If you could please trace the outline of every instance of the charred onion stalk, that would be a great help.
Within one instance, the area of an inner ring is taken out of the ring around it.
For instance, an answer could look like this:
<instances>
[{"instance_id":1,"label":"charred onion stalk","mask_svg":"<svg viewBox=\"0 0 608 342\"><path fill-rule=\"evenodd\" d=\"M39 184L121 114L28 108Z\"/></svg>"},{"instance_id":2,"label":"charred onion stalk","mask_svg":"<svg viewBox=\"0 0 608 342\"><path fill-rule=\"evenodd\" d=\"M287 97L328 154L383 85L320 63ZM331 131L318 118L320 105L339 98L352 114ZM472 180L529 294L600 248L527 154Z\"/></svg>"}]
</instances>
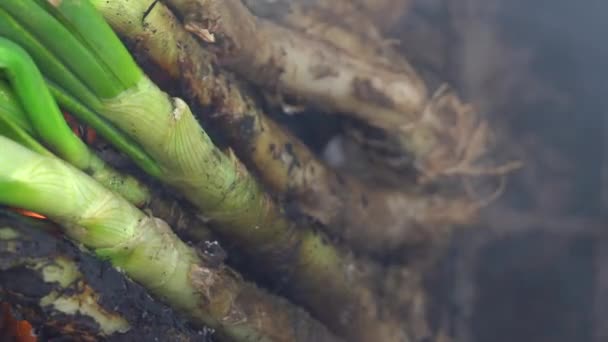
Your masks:
<instances>
[{"instance_id":1,"label":"charred onion stalk","mask_svg":"<svg viewBox=\"0 0 608 342\"><path fill-rule=\"evenodd\" d=\"M203 108L209 108L212 114L204 119L218 121L239 156L255 169L265 184L276 193L284 195L287 199L296 201L303 212L322 222L331 234L345 239L355 250L383 256L400 250L407 245L430 244L450 231L449 225L465 222L471 218L477 207L472 201L435 194L396 191L369 186L351 177L340 175L328 168L299 140L267 117L257 106L253 96L246 91L246 87L230 74L213 65L213 55L202 48L186 33L168 10L161 4L156 4L148 13L143 22L135 19L143 14L137 12L133 2L128 5L131 12L120 2L98 2L99 7L114 27L132 43L139 56L155 63L174 80L183 82L196 103ZM142 1L139 10L144 11L149 2Z\"/></svg>"},{"instance_id":2,"label":"charred onion stalk","mask_svg":"<svg viewBox=\"0 0 608 342\"><path fill-rule=\"evenodd\" d=\"M380 30L385 31L395 24L399 18L406 14L412 2L411 0L337 0L333 1L313 0L302 1L298 0L242 0L246 5L258 16L280 21L290 25L295 23L289 19L299 17L303 14L320 17L313 19L312 23L331 26L336 25L362 36L366 36L370 38L381 38ZM302 25L303 30L310 27ZM299 21L302 17L294 21ZM320 16L324 16L323 20Z\"/></svg>"},{"instance_id":3,"label":"charred onion stalk","mask_svg":"<svg viewBox=\"0 0 608 342\"><path fill-rule=\"evenodd\" d=\"M336 331L353 340L367 341L376 338L387 341L407 339L405 329L397 318L385 312L378 306L365 278L349 256L329 243L324 235L306 227L296 227L232 154L225 155L215 147L182 100L170 97L159 89L140 71L116 37L100 16L84 2L76 1L48 2L24 2L11 0L0 3L7 17L12 18L20 32L26 31L36 43L24 46L32 55L45 75L63 90L70 86L76 90L67 92L92 111L107 120L139 145L158 168L158 172L152 174L175 189L199 209L204 216L210 220L217 232L236 244L259 266L275 278L286 279L290 294ZM43 57L51 55L76 83L67 83ZM115 56L127 56L128 60L112 61ZM137 14L141 15L149 8L147 3ZM254 317L249 317L247 322L256 323ZM133 8L125 8L126 12L132 12ZM135 8L140 4L128 3ZM113 55L100 57L103 53ZM269 320L274 315L266 314Z\"/></svg>"},{"instance_id":4,"label":"charred onion stalk","mask_svg":"<svg viewBox=\"0 0 608 342\"><path fill-rule=\"evenodd\" d=\"M200 37L211 48L216 48L218 59L253 82L261 83L265 86L286 91L290 95L298 96L337 111L351 113L361 119L374 125L391 130L408 122L406 115L418 112L426 104L426 87L412 70L399 74L370 65L333 47L325 42L314 40L303 34L256 17L238 0L217 1L213 0L172 0L168 2L184 20L185 27ZM213 39L206 37L207 33L212 34Z\"/></svg>"},{"instance_id":5,"label":"charred onion stalk","mask_svg":"<svg viewBox=\"0 0 608 342\"><path fill-rule=\"evenodd\" d=\"M502 174L520 166L518 162L495 166L495 161L483 160L490 147L491 133L486 122L480 119L471 107L462 103L454 93L445 85L430 95L425 84L405 60L398 64L402 70L398 72L358 56L356 50L340 48L329 42L254 16L239 0L167 0L183 19L185 27L200 38L202 44L214 50L220 62L251 81L272 91L279 91L333 111L352 115L366 123L384 130L394 140L403 155L411 155L413 160L412 166L420 173L421 182L427 182L442 176ZM478 165L482 161L488 164Z\"/></svg>"},{"instance_id":6,"label":"charred onion stalk","mask_svg":"<svg viewBox=\"0 0 608 342\"><path fill-rule=\"evenodd\" d=\"M84 341L96 341L103 339L133 340L138 338L146 340L157 339L187 342L206 340L211 334L187 328L185 322L179 319L171 309L152 299L141 286L136 284L108 265L84 253L57 234L57 227L49 222L31 219L0 209L0 298L7 302L35 327L37 338L44 340L56 338L69 338Z\"/></svg>"},{"instance_id":7,"label":"charred onion stalk","mask_svg":"<svg viewBox=\"0 0 608 342\"><path fill-rule=\"evenodd\" d=\"M370 17L374 24L384 32L388 31L392 27L406 14L413 1L411 0L354 0L353 2L359 7L361 12Z\"/></svg>"},{"instance_id":8,"label":"charred onion stalk","mask_svg":"<svg viewBox=\"0 0 608 342\"><path fill-rule=\"evenodd\" d=\"M105 188L83 173L54 157L37 154L0 135L0 203L25 209L40 213L61 224L65 235L89 248L99 257L106 260L176 309L188 315L191 320L218 330L224 337L238 341L336 341L319 323L310 318L306 313L242 280L235 272L221 264L213 264L203 259L190 247L177 238L166 223L159 219L147 216L125 200Z\"/></svg>"},{"instance_id":9,"label":"charred onion stalk","mask_svg":"<svg viewBox=\"0 0 608 342\"><path fill-rule=\"evenodd\" d=\"M148 11L150 2L114 2L99 1L95 3L116 30L131 41L138 56L149 62L155 62L174 79L185 78L185 84L200 106L212 110L211 117L220 120L234 146L240 146L240 155L249 159L275 191L286 192L297 191L301 201L306 196L310 210L319 210L313 214L333 222L352 224L352 237L361 248L395 247L405 239L395 230L412 229L404 238L414 243L427 240L429 235L442 235L444 228L438 224L449 215L465 215L469 207L461 202L450 203L437 196L406 196L396 193L372 192L357 181L350 179L345 183L323 165L296 139L267 119L243 89L246 89L228 73L212 67L210 54L201 49L183 30L168 10L160 2ZM333 305L327 305L317 300L312 302L297 292L292 296L318 316L332 319L330 315L340 314L342 307L335 307L336 300L342 297L347 308L348 293L337 293L338 285L327 282L323 287L328 294L336 290L337 296L327 298ZM356 326L347 327L345 322L345 329L351 329L350 338L362 340L378 338L374 333L355 335L361 330ZM381 227L385 222L389 230L387 234L372 227ZM423 221L412 226L406 221L419 219ZM429 224L437 224L433 231L428 229ZM394 340L400 338L393 335L385 340ZM143 21L138 20L145 11L146 15ZM363 243L367 237L369 245ZM407 330L406 324L399 323ZM268 151L274 147L274 153ZM354 231L360 228L366 231ZM328 285L337 289L328 289Z\"/></svg>"},{"instance_id":10,"label":"charred onion stalk","mask_svg":"<svg viewBox=\"0 0 608 342\"><path fill-rule=\"evenodd\" d=\"M243 0L244 4L257 16L276 22L283 26L302 32L315 39L325 41L346 52L357 57L368 61L373 64L379 63L382 67L391 69L397 72L411 70L409 64L391 48L391 43L385 40L377 26L370 19L353 1L346 1L342 0L330 1L317 0L313 1L285 0L276 1L270 0ZM392 15L399 12L394 9Z\"/></svg>"}]
</instances>

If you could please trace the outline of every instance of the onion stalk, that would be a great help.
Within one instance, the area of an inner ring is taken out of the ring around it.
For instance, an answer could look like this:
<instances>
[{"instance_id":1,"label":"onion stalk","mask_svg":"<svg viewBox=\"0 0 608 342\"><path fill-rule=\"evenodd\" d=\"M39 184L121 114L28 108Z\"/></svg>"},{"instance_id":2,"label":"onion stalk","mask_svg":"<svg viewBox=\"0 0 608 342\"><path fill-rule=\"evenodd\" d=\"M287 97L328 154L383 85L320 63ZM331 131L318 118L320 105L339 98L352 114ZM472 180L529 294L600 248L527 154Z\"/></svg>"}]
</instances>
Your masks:
<instances>
[{"instance_id":1,"label":"onion stalk","mask_svg":"<svg viewBox=\"0 0 608 342\"><path fill-rule=\"evenodd\" d=\"M121 197L110 191L85 174L55 157L40 155L0 135L0 203L38 212L61 224L67 236L89 248L97 255L123 271L131 278L144 286L153 294L169 303L174 308L188 315L191 320L218 330L221 336L237 341L337 341L332 335L304 312L242 280L234 271L222 265L210 265L175 235L164 221L148 216Z\"/></svg>"},{"instance_id":2,"label":"onion stalk","mask_svg":"<svg viewBox=\"0 0 608 342\"><path fill-rule=\"evenodd\" d=\"M2 112L10 114L5 118L21 126L23 130L35 136L62 158L81 170L86 170L94 178L116 191L134 203L144 204L149 196L149 192L132 177L121 174L109 166L102 160L78 137L70 129L35 64L27 53L18 45L0 36L0 68L15 90L14 96L20 98L18 103L11 98L10 90L4 85L2 101L7 110ZM23 132L19 132L20 141L28 140ZM24 107L24 111L19 108L19 103ZM18 133L17 129L13 127L12 131ZM33 147L31 140L27 145Z\"/></svg>"},{"instance_id":3,"label":"onion stalk","mask_svg":"<svg viewBox=\"0 0 608 342\"><path fill-rule=\"evenodd\" d=\"M141 168L154 177L158 177L160 170L158 166L153 160L141 147L117 128L92 110L101 106L100 101L94 93L64 65L62 61L49 50L20 23L0 6L0 35L5 37L16 43L26 50L43 73L51 92L57 101L74 116L94 129L107 140L128 156ZM28 1L23 1L21 5L36 6ZM49 80L62 80L58 83Z\"/></svg>"},{"instance_id":4,"label":"onion stalk","mask_svg":"<svg viewBox=\"0 0 608 342\"><path fill-rule=\"evenodd\" d=\"M46 102L48 110L43 115L42 120L36 121L39 129L44 130L55 127L44 123L48 116L55 115L57 124L64 134L57 139L56 143L61 146L72 144L85 146L89 155L88 158L95 160L94 167L86 167L82 170L90 175L104 186L121 195L139 208L144 205L158 216L169 222L180 231L184 230L184 224L190 229L196 228L198 241L212 239L212 234L200 219L190 212L183 209L179 203L161 194L157 191L153 191L130 175L122 174L101 162L96 153L66 129L67 125L53 102ZM40 154L47 155L53 155L53 153L40 143L41 137L37 135L33 126L30 122L29 117L41 116L34 112L27 114L13 90L4 80L0 79L0 134L5 136ZM30 63L24 63L26 68L31 73L37 73L36 66ZM60 152L67 151L65 147L55 151L57 155L69 161L69 156L65 158L66 154ZM36 84L35 88L45 91L46 84ZM22 99L29 99L31 94L21 94ZM9 43L8 48L20 49ZM31 101L37 101L41 99L35 98ZM78 168L77 164L72 164Z\"/></svg>"}]
</instances>

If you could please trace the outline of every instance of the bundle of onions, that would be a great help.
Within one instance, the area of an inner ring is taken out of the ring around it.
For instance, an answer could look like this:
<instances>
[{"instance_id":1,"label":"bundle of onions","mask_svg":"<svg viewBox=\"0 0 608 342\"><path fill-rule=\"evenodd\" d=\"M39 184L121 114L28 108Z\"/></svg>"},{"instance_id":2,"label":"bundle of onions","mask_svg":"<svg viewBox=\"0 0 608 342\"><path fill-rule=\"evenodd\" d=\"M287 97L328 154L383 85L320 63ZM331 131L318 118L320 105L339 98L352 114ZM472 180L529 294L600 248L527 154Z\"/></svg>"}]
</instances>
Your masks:
<instances>
[{"instance_id":1,"label":"bundle of onions","mask_svg":"<svg viewBox=\"0 0 608 342\"><path fill-rule=\"evenodd\" d=\"M241 341L335 340L334 336L302 310L245 282L225 265L210 265L175 235L164 221L148 216L135 206L149 202L150 191L134 179L111 169L71 132L54 101L94 129L150 176L167 185L197 208L217 234L234 244L277 279L289 273L288 292L335 332L352 340L402 340L408 338L400 321L381 315L371 289L362 276L352 270L353 261L348 253L336 247L321 233L311 227L295 225L232 154L220 151L200 126L186 103L163 92L142 71L102 17L88 1L4 0L0 4L0 45L0 63L12 88L4 87L4 113L0 118L0 203L38 212L61 224L70 238L84 245L195 321L217 329L222 336Z\"/></svg>"}]
</instances>

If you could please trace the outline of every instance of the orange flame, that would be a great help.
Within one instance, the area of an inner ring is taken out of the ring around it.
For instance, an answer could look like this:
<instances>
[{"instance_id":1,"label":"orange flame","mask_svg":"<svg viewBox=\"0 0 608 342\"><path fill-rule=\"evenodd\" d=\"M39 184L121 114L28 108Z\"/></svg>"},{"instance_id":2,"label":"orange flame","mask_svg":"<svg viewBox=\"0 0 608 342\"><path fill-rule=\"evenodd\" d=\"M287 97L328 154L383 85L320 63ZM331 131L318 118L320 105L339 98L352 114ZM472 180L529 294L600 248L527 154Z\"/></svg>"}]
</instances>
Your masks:
<instances>
[{"instance_id":1,"label":"orange flame","mask_svg":"<svg viewBox=\"0 0 608 342\"><path fill-rule=\"evenodd\" d=\"M30 323L25 320L18 320L12 315L10 304L6 303L2 303L0 307L0 339L4 341L23 342L36 342L37 338Z\"/></svg>"},{"instance_id":2,"label":"orange flame","mask_svg":"<svg viewBox=\"0 0 608 342\"><path fill-rule=\"evenodd\" d=\"M37 213L27 210L19 208L12 208L12 210L21 215L33 218L42 220L47 219L47 217Z\"/></svg>"},{"instance_id":3,"label":"orange flame","mask_svg":"<svg viewBox=\"0 0 608 342\"><path fill-rule=\"evenodd\" d=\"M97 139L97 134L95 130L79 123L72 115L66 112L63 112L66 121L74 133L76 135L80 138L86 143L90 145L94 143Z\"/></svg>"}]
</instances>

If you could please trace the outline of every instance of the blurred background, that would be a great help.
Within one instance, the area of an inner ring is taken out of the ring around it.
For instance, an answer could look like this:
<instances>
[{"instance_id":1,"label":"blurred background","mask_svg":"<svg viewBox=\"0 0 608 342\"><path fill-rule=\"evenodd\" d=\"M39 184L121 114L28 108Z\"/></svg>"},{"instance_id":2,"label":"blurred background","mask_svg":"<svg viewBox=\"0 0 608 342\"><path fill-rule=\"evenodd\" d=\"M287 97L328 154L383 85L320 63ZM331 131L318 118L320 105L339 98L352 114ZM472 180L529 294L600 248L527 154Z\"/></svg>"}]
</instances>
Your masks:
<instances>
[{"instance_id":1,"label":"blurred background","mask_svg":"<svg viewBox=\"0 0 608 342\"><path fill-rule=\"evenodd\" d=\"M608 2L597 0L578 1L556 0L485 0L444 1L414 0L391 34L402 41L402 48L428 79L446 80L454 85L465 99L472 102L504 132L504 148L525 162L525 167L510 178L505 194L483 212L483 219L477 227L459 232L434 281L449 313L445 319L456 341L494 342L507 341L608 341L608 186L608 102L606 94L608 74L608 49L604 38L608 31Z\"/></svg>"},{"instance_id":2,"label":"blurred background","mask_svg":"<svg viewBox=\"0 0 608 342\"><path fill-rule=\"evenodd\" d=\"M482 219L476 226L457 231L448 252L429 281L437 306L435 324L447 327L449 338L445 341L474 342L528 341L533 342L608 341L608 118L608 47L604 41L608 31L608 2L599 0L410 0L408 6L400 6L405 0L394 0L395 8L404 8L403 12L384 18L386 35L423 76L432 90L444 82L451 84L466 102L472 103L501 133L502 153L524 161L524 168L510 175L505 193L482 212ZM295 132L307 122L297 121L291 127ZM314 129L315 138L324 133Z\"/></svg>"}]
</instances>

